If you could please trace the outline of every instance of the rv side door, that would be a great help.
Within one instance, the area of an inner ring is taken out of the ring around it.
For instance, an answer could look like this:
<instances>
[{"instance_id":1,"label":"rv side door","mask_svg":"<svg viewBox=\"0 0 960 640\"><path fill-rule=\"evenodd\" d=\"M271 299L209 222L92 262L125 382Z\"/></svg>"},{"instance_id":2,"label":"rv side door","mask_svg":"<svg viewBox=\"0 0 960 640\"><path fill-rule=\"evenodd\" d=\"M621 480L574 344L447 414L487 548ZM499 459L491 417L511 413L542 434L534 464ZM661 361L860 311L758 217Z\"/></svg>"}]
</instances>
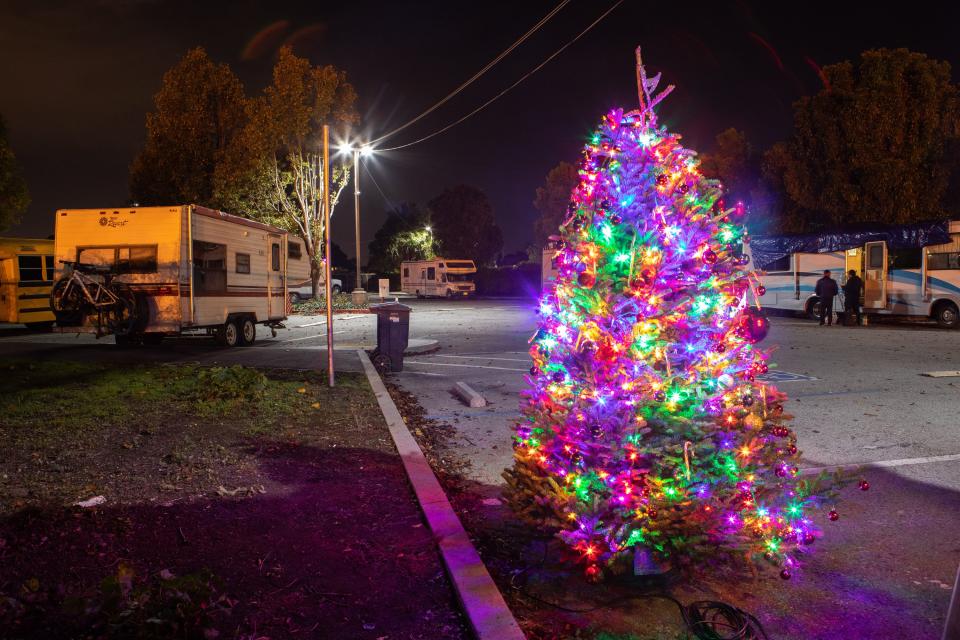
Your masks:
<instances>
[{"instance_id":1,"label":"rv side door","mask_svg":"<svg viewBox=\"0 0 960 640\"><path fill-rule=\"evenodd\" d=\"M864 267L863 271L864 289L864 309L882 309L887 307L887 250L886 243L882 241L866 243L864 247Z\"/></svg>"}]
</instances>

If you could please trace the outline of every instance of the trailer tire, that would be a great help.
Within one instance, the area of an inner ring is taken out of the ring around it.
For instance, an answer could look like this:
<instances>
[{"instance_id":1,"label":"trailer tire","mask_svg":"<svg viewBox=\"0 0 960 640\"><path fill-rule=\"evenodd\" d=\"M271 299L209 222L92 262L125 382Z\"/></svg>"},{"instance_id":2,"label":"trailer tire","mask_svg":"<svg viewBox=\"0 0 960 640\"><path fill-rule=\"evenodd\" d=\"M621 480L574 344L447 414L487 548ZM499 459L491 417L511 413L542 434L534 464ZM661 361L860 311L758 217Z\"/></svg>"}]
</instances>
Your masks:
<instances>
[{"instance_id":1,"label":"trailer tire","mask_svg":"<svg viewBox=\"0 0 960 640\"><path fill-rule=\"evenodd\" d=\"M819 298L812 298L807 302L805 311L808 318L814 320L819 320L820 316L820 302Z\"/></svg>"},{"instance_id":2,"label":"trailer tire","mask_svg":"<svg viewBox=\"0 0 960 640\"><path fill-rule=\"evenodd\" d=\"M331 288L332 293L334 294L338 294L342 292L342 290L341 286L337 285L333 285Z\"/></svg>"},{"instance_id":3,"label":"trailer tire","mask_svg":"<svg viewBox=\"0 0 960 640\"><path fill-rule=\"evenodd\" d=\"M290 292L289 295L289 299L291 304L296 304L300 301L300 297L298 293L296 292Z\"/></svg>"},{"instance_id":4,"label":"trailer tire","mask_svg":"<svg viewBox=\"0 0 960 640\"><path fill-rule=\"evenodd\" d=\"M960 327L960 312L955 304L949 301L945 301L937 304L934 309L933 316L934 319L940 327L952 329Z\"/></svg>"},{"instance_id":5,"label":"trailer tire","mask_svg":"<svg viewBox=\"0 0 960 640\"><path fill-rule=\"evenodd\" d=\"M238 344L241 346L251 346L256 340L256 324L253 318L247 316L239 319L239 340Z\"/></svg>"},{"instance_id":6,"label":"trailer tire","mask_svg":"<svg viewBox=\"0 0 960 640\"><path fill-rule=\"evenodd\" d=\"M233 347L238 345L240 341L240 331L237 323L235 319L228 319L221 328L217 331L217 340L222 346L229 347Z\"/></svg>"}]
</instances>

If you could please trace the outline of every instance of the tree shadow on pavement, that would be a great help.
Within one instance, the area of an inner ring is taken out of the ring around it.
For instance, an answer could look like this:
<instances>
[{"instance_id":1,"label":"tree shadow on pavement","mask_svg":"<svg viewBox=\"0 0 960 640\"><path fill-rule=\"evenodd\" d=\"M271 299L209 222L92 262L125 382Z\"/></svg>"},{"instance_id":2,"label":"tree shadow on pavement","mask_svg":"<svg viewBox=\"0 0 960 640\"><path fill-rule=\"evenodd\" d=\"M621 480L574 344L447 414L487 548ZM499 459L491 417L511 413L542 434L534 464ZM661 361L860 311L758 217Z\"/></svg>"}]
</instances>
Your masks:
<instances>
[{"instance_id":1,"label":"tree shadow on pavement","mask_svg":"<svg viewBox=\"0 0 960 640\"><path fill-rule=\"evenodd\" d=\"M459 481L452 486L452 502L470 532L476 537L484 560L530 638L543 639L569 637L578 629L635 635L639 638L673 637L683 629L677 608L666 600L632 599L633 595L667 592L686 604L705 599L725 601L757 616L772 640L936 640L940 637L960 556L960 492L924 480L937 470L906 467L896 470L869 468L861 474L871 484L869 491L860 491L855 484L844 489L836 506L841 518L835 523L825 518L832 505L826 505L813 516L824 533L788 582L780 578L777 569L761 570L758 575L723 576L706 568L700 576L684 576L653 587L626 586L611 579L600 585L586 584L581 569L561 563L562 544L551 542L546 552L543 540L514 518L505 504L491 506L491 498L499 497L500 487Z\"/></svg>"},{"instance_id":2,"label":"tree shadow on pavement","mask_svg":"<svg viewBox=\"0 0 960 640\"><path fill-rule=\"evenodd\" d=\"M268 481L265 494L248 497L198 497L187 503L141 504L82 509L57 507L22 510L0 521L0 636L7 638L40 638L109 637L105 622L119 623L94 610L107 599L100 586L104 578L133 576L133 592L142 594L173 576L188 576L209 569L225 599L215 603L228 610L208 615L220 637L392 638L428 639L468 637L430 532L411 493L399 457L365 449L340 447L325 449L263 441L255 447L259 467ZM114 637L160 637L141 627L135 636L114 633ZM89 611L66 612L79 599ZM204 637L202 628L193 635L181 633L176 637ZM179 614L166 610L152 615L162 616ZM204 610L213 611L213 602L204 602Z\"/></svg>"}]
</instances>

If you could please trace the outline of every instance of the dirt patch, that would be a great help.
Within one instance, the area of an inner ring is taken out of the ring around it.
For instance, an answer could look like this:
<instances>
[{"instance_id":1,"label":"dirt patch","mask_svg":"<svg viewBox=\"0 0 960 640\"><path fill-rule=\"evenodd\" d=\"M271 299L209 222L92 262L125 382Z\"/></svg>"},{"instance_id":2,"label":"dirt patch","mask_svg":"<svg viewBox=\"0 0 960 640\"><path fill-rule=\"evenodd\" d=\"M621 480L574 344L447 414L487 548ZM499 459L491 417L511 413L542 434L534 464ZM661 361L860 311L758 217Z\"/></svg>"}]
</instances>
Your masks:
<instances>
[{"instance_id":1,"label":"dirt patch","mask_svg":"<svg viewBox=\"0 0 960 640\"><path fill-rule=\"evenodd\" d=\"M332 391L314 373L267 371L265 389L254 397L210 398L193 390L202 371L194 367L126 367L127 391L118 392L113 368L90 365L84 370L3 363L12 374L0 382L3 403L17 397L18 412L4 411L0 439L6 457L0 464L0 638L359 638L469 638L431 535L421 515L375 400L363 375L343 373ZM47 397L58 396L55 412L32 400L42 388ZM69 505L92 496L103 496L106 503L90 509ZM101 399L100 408L76 405L81 396Z\"/></svg>"}]
</instances>

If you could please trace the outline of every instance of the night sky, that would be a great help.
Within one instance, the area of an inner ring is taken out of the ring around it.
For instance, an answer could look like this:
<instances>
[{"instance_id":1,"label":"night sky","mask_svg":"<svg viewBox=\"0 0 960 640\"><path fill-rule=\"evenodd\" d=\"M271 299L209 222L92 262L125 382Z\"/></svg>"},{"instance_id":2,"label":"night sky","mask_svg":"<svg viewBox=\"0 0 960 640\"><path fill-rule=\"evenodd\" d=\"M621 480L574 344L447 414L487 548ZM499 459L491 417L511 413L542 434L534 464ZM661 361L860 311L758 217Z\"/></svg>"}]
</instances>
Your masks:
<instances>
[{"instance_id":1,"label":"night sky","mask_svg":"<svg viewBox=\"0 0 960 640\"><path fill-rule=\"evenodd\" d=\"M467 2L267 1L94 0L79 2L0 1L0 112L6 118L14 149L24 168L33 202L23 222L7 234L44 236L52 232L55 209L125 205L128 167L144 140L144 121L164 72L190 48L202 44L216 61L229 63L251 94L267 84L276 51L285 41L316 64L330 63L346 70L358 92L364 132L372 139L407 121L472 75L556 5L557 1ZM379 154L367 165L383 193L362 172L362 251L392 205L405 201L424 203L445 187L465 182L487 191L504 232L507 251L522 249L532 236L534 191L551 167L562 160L575 161L584 139L607 108L637 106L632 48L642 44L647 68L678 88L661 107L661 122L683 135L688 146L708 150L716 133L731 125L744 130L753 143L762 148L789 135L792 101L821 87L815 66L853 58L865 48L905 46L960 67L955 8L915 3L888 11L876 3L726 2L691 3L626 0L609 17L544 68L487 109L443 135L402 151ZM520 77L601 15L614 0L573 0L551 22L468 90L420 122L385 143L389 147L416 139L455 120ZM353 254L352 197L335 210L333 239Z\"/></svg>"}]
</instances>

